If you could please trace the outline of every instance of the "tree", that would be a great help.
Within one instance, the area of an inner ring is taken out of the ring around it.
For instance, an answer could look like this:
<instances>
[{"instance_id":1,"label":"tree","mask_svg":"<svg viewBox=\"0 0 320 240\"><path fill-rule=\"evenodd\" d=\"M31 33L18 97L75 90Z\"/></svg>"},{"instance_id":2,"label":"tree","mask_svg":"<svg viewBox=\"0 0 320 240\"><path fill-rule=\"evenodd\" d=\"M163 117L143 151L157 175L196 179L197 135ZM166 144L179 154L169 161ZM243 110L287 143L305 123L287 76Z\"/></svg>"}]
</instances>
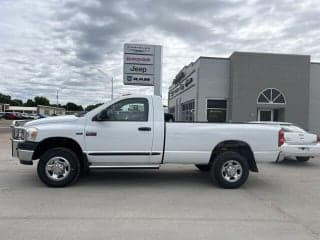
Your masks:
<instances>
[{"instance_id":1,"label":"tree","mask_svg":"<svg viewBox=\"0 0 320 240\"><path fill-rule=\"evenodd\" d=\"M33 98L35 99L28 99L24 104L22 100L18 99L11 99L11 96L2 94L0 92L0 103L11 104L9 105L17 106L36 107L39 105L50 106L58 107L62 107L66 109L68 111L83 111L83 107L72 102L69 102L65 105L58 104L58 106L54 104L52 105L50 105L50 101L45 97L41 96L37 96ZM91 105L91 107L92 109L102 104L98 104L96 105Z\"/></svg>"},{"instance_id":2,"label":"tree","mask_svg":"<svg viewBox=\"0 0 320 240\"><path fill-rule=\"evenodd\" d=\"M11 100L11 103L10 104L14 106L23 106L23 101L19 99L15 99Z\"/></svg>"},{"instance_id":3,"label":"tree","mask_svg":"<svg viewBox=\"0 0 320 240\"><path fill-rule=\"evenodd\" d=\"M68 102L65 106L62 107L66 108L67 111L83 111L83 107L80 105L78 105L72 102Z\"/></svg>"},{"instance_id":4,"label":"tree","mask_svg":"<svg viewBox=\"0 0 320 240\"><path fill-rule=\"evenodd\" d=\"M38 96L34 98L34 101L36 106L41 105L49 106L50 104L49 100L45 97L39 96Z\"/></svg>"},{"instance_id":5,"label":"tree","mask_svg":"<svg viewBox=\"0 0 320 240\"><path fill-rule=\"evenodd\" d=\"M92 105L88 105L85 109L85 111L90 111L99 106L103 104L104 103L97 103L99 104Z\"/></svg>"},{"instance_id":6,"label":"tree","mask_svg":"<svg viewBox=\"0 0 320 240\"><path fill-rule=\"evenodd\" d=\"M24 106L31 107L35 107L36 106L34 101L32 99L28 99L24 104Z\"/></svg>"},{"instance_id":7,"label":"tree","mask_svg":"<svg viewBox=\"0 0 320 240\"><path fill-rule=\"evenodd\" d=\"M0 93L0 103L4 103L9 104L11 103L11 96L7 95L4 95Z\"/></svg>"}]
</instances>

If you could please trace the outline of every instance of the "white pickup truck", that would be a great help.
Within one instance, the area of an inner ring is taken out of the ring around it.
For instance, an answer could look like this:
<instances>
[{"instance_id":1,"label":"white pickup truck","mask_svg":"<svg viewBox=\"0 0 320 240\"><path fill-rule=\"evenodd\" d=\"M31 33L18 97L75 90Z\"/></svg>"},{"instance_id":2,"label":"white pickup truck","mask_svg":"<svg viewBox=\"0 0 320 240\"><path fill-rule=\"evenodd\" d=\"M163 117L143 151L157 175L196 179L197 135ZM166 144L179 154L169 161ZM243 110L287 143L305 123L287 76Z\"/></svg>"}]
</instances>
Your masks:
<instances>
[{"instance_id":1,"label":"white pickup truck","mask_svg":"<svg viewBox=\"0 0 320 240\"><path fill-rule=\"evenodd\" d=\"M224 188L237 188L246 182L250 171L257 172L256 160L266 160L275 161L279 156L279 147L283 142L283 132L279 128L249 124L231 124L165 122L161 98L156 96L136 96L132 95L115 100L100 106L84 115L53 117L30 121L21 126L16 122L12 128L12 155L19 158L20 163L32 165L34 160L39 160L37 168L38 176L46 185L54 187L63 187L76 181L81 173L90 169L113 168L158 168L164 164L193 164L203 171L210 171L211 178Z\"/></svg>"}]
</instances>

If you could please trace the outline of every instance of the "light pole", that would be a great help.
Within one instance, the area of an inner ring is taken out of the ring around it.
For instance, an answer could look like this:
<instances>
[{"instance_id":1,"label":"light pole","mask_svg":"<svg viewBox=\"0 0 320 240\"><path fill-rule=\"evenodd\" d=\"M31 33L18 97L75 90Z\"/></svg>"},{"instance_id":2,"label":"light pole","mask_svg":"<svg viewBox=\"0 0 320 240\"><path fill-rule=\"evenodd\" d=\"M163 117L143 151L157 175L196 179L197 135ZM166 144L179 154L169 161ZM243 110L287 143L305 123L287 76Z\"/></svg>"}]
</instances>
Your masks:
<instances>
[{"instance_id":1,"label":"light pole","mask_svg":"<svg viewBox=\"0 0 320 240\"><path fill-rule=\"evenodd\" d=\"M59 89L57 89L56 92L56 107L54 109L54 114L55 116L57 111L58 105L58 93Z\"/></svg>"},{"instance_id":2,"label":"light pole","mask_svg":"<svg viewBox=\"0 0 320 240\"><path fill-rule=\"evenodd\" d=\"M57 104L57 108L58 106L58 97L59 99L58 92L59 90L57 89L56 98Z\"/></svg>"},{"instance_id":3,"label":"light pole","mask_svg":"<svg viewBox=\"0 0 320 240\"><path fill-rule=\"evenodd\" d=\"M111 100L113 100L114 89L113 84L114 84L114 80L112 76L111 81Z\"/></svg>"},{"instance_id":4,"label":"light pole","mask_svg":"<svg viewBox=\"0 0 320 240\"><path fill-rule=\"evenodd\" d=\"M111 100L113 100L114 90L114 80L112 76L111 81ZM104 75L108 77L108 76L105 72L98 68L97 69L98 71Z\"/></svg>"}]
</instances>

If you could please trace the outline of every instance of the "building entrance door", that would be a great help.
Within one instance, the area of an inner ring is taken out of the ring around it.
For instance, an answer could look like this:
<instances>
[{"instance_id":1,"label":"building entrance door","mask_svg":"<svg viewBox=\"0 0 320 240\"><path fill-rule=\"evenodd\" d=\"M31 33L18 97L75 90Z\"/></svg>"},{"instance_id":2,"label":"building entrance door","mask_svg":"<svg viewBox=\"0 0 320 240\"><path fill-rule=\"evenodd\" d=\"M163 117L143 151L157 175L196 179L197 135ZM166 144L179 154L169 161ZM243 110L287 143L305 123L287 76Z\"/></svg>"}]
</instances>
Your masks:
<instances>
[{"instance_id":1,"label":"building entrance door","mask_svg":"<svg viewBox=\"0 0 320 240\"><path fill-rule=\"evenodd\" d=\"M258 109L258 121L274 121L274 110L272 109Z\"/></svg>"},{"instance_id":2,"label":"building entrance door","mask_svg":"<svg viewBox=\"0 0 320 240\"><path fill-rule=\"evenodd\" d=\"M276 122L280 121L284 121L284 109L258 109L258 115L257 120L260 121L276 121Z\"/></svg>"}]
</instances>

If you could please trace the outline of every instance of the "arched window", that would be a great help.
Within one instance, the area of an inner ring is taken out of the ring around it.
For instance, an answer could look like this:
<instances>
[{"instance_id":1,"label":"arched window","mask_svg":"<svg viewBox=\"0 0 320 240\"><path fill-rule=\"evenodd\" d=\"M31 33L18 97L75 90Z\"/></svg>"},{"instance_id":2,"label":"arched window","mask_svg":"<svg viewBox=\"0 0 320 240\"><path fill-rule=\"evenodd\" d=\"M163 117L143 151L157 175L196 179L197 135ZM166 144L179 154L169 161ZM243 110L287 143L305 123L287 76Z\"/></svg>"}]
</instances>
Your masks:
<instances>
[{"instance_id":1,"label":"arched window","mask_svg":"<svg viewBox=\"0 0 320 240\"><path fill-rule=\"evenodd\" d=\"M285 98L282 92L281 93L278 89L272 88L266 88L268 89L264 89L259 95L257 101L258 104L286 104L285 99Z\"/></svg>"}]
</instances>

